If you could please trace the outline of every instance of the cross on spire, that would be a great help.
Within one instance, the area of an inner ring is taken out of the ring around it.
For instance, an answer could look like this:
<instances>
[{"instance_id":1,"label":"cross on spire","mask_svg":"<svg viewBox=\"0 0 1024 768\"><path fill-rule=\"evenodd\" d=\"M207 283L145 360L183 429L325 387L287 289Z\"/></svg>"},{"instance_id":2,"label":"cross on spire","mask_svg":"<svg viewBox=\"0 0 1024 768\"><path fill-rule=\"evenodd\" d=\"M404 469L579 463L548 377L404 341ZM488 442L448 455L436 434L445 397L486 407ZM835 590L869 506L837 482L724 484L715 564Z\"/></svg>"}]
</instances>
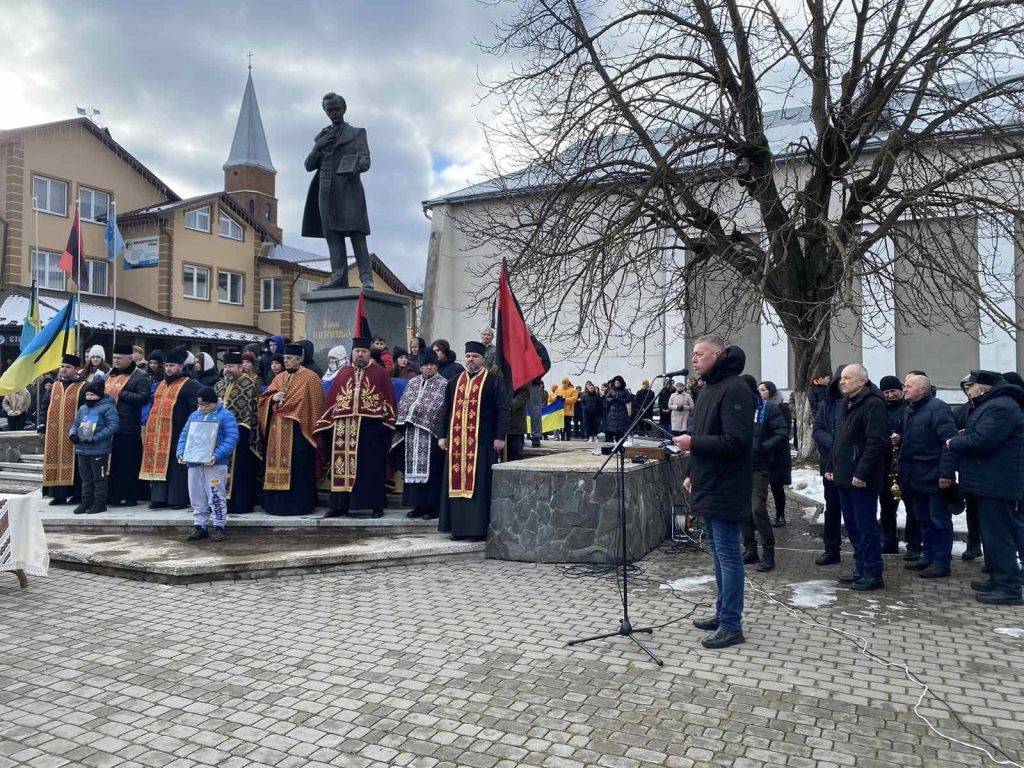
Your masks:
<instances>
[{"instance_id":1,"label":"cross on spire","mask_svg":"<svg viewBox=\"0 0 1024 768\"><path fill-rule=\"evenodd\" d=\"M252 62L253 52L250 50L247 55L248 63L248 69L251 73L252 69Z\"/></svg>"}]
</instances>

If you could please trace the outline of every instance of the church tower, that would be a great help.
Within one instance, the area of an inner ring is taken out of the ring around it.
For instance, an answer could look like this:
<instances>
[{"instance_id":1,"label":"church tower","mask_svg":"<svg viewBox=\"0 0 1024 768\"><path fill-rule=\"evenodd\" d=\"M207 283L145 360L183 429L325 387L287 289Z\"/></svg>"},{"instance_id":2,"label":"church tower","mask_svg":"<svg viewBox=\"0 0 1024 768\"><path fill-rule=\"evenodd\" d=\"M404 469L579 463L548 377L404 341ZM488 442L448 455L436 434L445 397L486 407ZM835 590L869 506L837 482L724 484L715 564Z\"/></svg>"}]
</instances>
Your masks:
<instances>
[{"instance_id":1,"label":"church tower","mask_svg":"<svg viewBox=\"0 0 1024 768\"><path fill-rule=\"evenodd\" d=\"M239 115L228 159L224 166L224 189L243 209L281 240L282 232L277 223L278 201L275 195L275 184L276 170L272 164L253 83L250 63L249 72Z\"/></svg>"}]
</instances>

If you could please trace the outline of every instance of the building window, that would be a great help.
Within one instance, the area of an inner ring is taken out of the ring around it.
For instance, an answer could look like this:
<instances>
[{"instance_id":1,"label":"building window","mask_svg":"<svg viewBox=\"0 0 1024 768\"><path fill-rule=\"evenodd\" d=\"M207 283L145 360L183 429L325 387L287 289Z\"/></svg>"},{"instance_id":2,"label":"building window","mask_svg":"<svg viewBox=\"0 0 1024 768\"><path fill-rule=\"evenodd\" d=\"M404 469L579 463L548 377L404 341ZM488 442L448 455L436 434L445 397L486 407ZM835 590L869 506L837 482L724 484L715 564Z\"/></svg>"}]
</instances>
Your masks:
<instances>
[{"instance_id":1,"label":"building window","mask_svg":"<svg viewBox=\"0 0 1024 768\"><path fill-rule=\"evenodd\" d=\"M82 220L98 223L105 223L110 205L110 197L109 193L85 187L79 186L78 196Z\"/></svg>"},{"instance_id":2,"label":"building window","mask_svg":"<svg viewBox=\"0 0 1024 768\"><path fill-rule=\"evenodd\" d=\"M265 212L265 217L268 221L272 219L272 204L267 202Z\"/></svg>"},{"instance_id":3,"label":"building window","mask_svg":"<svg viewBox=\"0 0 1024 768\"><path fill-rule=\"evenodd\" d=\"M306 312L306 302L302 297L307 293L316 289L320 285L307 279L300 279L296 281L293 290L293 303L294 311L299 312Z\"/></svg>"},{"instance_id":4,"label":"building window","mask_svg":"<svg viewBox=\"0 0 1024 768\"><path fill-rule=\"evenodd\" d=\"M239 305L243 304L244 288L244 274L222 271L218 270L218 299L220 303L234 304Z\"/></svg>"},{"instance_id":5,"label":"building window","mask_svg":"<svg viewBox=\"0 0 1024 768\"><path fill-rule=\"evenodd\" d=\"M183 270L183 297L204 300L209 300L210 295L209 290L210 270L209 268L190 265L184 265Z\"/></svg>"},{"instance_id":6,"label":"building window","mask_svg":"<svg viewBox=\"0 0 1024 768\"><path fill-rule=\"evenodd\" d=\"M67 217L67 205L68 183L61 181L41 176L33 176L33 190L34 210Z\"/></svg>"},{"instance_id":7,"label":"building window","mask_svg":"<svg viewBox=\"0 0 1024 768\"><path fill-rule=\"evenodd\" d=\"M211 232L210 223L210 206L205 206L185 212L185 224L186 228L207 233Z\"/></svg>"},{"instance_id":8,"label":"building window","mask_svg":"<svg viewBox=\"0 0 1024 768\"><path fill-rule=\"evenodd\" d=\"M104 296L108 295L108 262L105 260L98 260L86 259L83 264L83 268L85 273L81 288L83 293Z\"/></svg>"},{"instance_id":9,"label":"building window","mask_svg":"<svg viewBox=\"0 0 1024 768\"><path fill-rule=\"evenodd\" d=\"M243 231L241 225L229 216L221 212L219 219L219 234L223 237L241 241L243 238Z\"/></svg>"},{"instance_id":10,"label":"building window","mask_svg":"<svg viewBox=\"0 0 1024 768\"><path fill-rule=\"evenodd\" d=\"M282 287L280 278L265 278L261 280L261 300L260 311L280 311L282 307Z\"/></svg>"},{"instance_id":11,"label":"building window","mask_svg":"<svg viewBox=\"0 0 1024 768\"><path fill-rule=\"evenodd\" d=\"M58 265L61 254L53 252L38 250L32 250L32 274L38 288L65 291L65 283L66 273L61 270Z\"/></svg>"}]
</instances>

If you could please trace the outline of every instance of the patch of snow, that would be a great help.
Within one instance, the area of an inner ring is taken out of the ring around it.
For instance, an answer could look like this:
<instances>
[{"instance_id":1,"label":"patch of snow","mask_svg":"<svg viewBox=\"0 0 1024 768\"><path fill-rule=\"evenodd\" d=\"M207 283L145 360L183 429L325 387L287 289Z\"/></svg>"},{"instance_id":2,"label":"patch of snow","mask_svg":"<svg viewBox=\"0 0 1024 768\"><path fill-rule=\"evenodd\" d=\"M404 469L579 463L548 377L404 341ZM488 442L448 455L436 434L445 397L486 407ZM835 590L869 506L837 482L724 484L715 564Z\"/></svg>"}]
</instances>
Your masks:
<instances>
[{"instance_id":1,"label":"patch of snow","mask_svg":"<svg viewBox=\"0 0 1024 768\"><path fill-rule=\"evenodd\" d=\"M714 575L704 575L700 576L686 577L660 584L660 589L686 592L691 591L697 591L704 585L715 581Z\"/></svg>"},{"instance_id":2,"label":"patch of snow","mask_svg":"<svg viewBox=\"0 0 1024 768\"><path fill-rule=\"evenodd\" d=\"M962 555L966 551L967 547L967 543L963 541L954 541L952 547L952 554L954 557Z\"/></svg>"},{"instance_id":3,"label":"patch of snow","mask_svg":"<svg viewBox=\"0 0 1024 768\"><path fill-rule=\"evenodd\" d=\"M1024 628L1019 627L1008 628L1007 627L993 629L995 633L1001 635L1017 639L1021 639L1024 640Z\"/></svg>"},{"instance_id":4,"label":"patch of snow","mask_svg":"<svg viewBox=\"0 0 1024 768\"><path fill-rule=\"evenodd\" d=\"M793 595L790 603L795 606L806 608L818 608L836 601L837 597L837 587L835 582L824 580L815 580L790 585Z\"/></svg>"},{"instance_id":5,"label":"patch of snow","mask_svg":"<svg viewBox=\"0 0 1024 768\"><path fill-rule=\"evenodd\" d=\"M817 469L805 467L794 469L792 473L792 478L793 482L791 487L793 491L820 503L824 504L825 500L824 492L823 479L820 475Z\"/></svg>"}]
</instances>

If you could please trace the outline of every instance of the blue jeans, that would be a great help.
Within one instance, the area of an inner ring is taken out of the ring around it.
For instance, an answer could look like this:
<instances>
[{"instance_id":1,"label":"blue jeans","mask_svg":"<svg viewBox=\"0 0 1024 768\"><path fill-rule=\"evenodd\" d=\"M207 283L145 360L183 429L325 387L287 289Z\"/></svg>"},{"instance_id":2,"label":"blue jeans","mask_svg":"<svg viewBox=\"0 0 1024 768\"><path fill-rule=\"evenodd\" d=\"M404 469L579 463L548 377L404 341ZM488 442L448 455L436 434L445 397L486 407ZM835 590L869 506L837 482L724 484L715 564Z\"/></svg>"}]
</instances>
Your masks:
<instances>
[{"instance_id":1,"label":"blue jeans","mask_svg":"<svg viewBox=\"0 0 1024 768\"><path fill-rule=\"evenodd\" d=\"M923 559L947 571L951 565L951 554L954 537L954 532L951 513L939 493L924 493L915 491L909 496L908 513L911 505L920 530Z\"/></svg>"},{"instance_id":2,"label":"blue jeans","mask_svg":"<svg viewBox=\"0 0 1024 768\"><path fill-rule=\"evenodd\" d=\"M732 631L740 631L744 601L744 570L740 546L741 530L741 523L709 518L705 518L708 547L713 557L717 590L716 611L721 628Z\"/></svg>"},{"instance_id":3,"label":"blue jeans","mask_svg":"<svg viewBox=\"0 0 1024 768\"><path fill-rule=\"evenodd\" d=\"M877 516L878 492L867 489L840 487L839 490L843 521L849 538L854 550L854 571L864 577L871 579L881 578L883 567L879 526Z\"/></svg>"}]
</instances>

